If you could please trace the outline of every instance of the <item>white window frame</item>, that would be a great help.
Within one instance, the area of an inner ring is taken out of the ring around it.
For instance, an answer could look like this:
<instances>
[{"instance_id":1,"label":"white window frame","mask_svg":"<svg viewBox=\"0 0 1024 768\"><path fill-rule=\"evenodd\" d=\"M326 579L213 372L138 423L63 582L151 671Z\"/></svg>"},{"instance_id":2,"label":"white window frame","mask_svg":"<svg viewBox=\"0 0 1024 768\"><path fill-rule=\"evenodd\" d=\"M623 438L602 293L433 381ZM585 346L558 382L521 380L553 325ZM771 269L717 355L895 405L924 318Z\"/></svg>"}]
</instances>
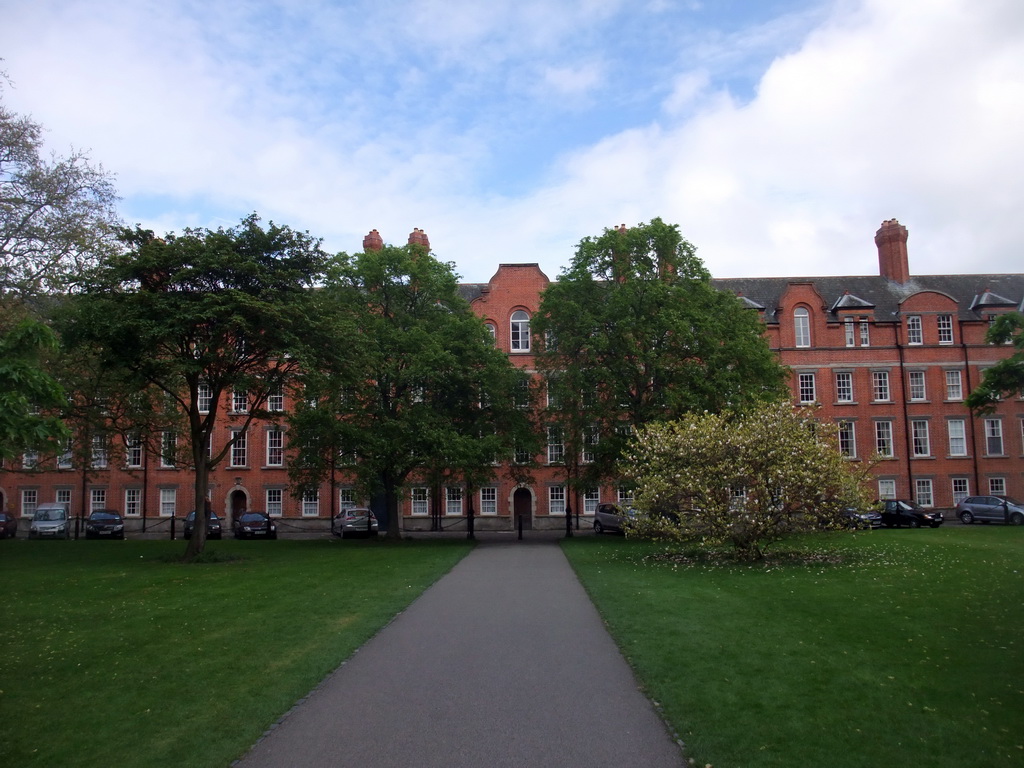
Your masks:
<instances>
[{"instance_id":1,"label":"white window frame","mask_svg":"<svg viewBox=\"0 0 1024 768\"><path fill-rule=\"evenodd\" d=\"M907 315L907 344L911 346L923 345L923 332L922 319L920 315Z\"/></svg>"},{"instance_id":2,"label":"white window frame","mask_svg":"<svg viewBox=\"0 0 1024 768\"><path fill-rule=\"evenodd\" d=\"M69 489L64 488L55 490L55 502L65 504L70 510L70 506L72 497L72 491Z\"/></svg>"},{"instance_id":3,"label":"white window frame","mask_svg":"<svg viewBox=\"0 0 1024 768\"><path fill-rule=\"evenodd\" d=\"M1003 435L1002 422L1002 418L986 418L984 422L985 438L986 456L1004 456L1005 445Z\"/></svg>"},{"instance_id":4,"label":"white window frame","mask_svg":"<svg viewBox=\"0 0 1024 768\"><path fill-rule=\"evenodd\" d=\"M212 404L213 396L212 388L208 383L199 382L197 391L197 409L199 413L209 413Z\"/></svg>"},{"instance_id":5,"label":"white window frame","mask_svg":"<svg viewBox=\"0 0 1024 768\"><path fill-rule=\"evenodd\" d=\"M425 516L430 514L430 500L429 489L425 487L414 487L410 489L410 511L412 515L421 516Z\"/></svg>"},{"instance_id":6,"label":"white window frame","mask_svg":"<svg viewBox=\"0 0 1024 768\"><path fill-rule=\"evenodd\" d=\"M273 412L282 412L285 410L284 403L284 394L282 389L278 388L277 390L268 394L267 403L267 410Z\"/></svg>"},{"instance_id":7,"label":"white window frame","mask_svg":"<svg viewBox=\"0 0 1024 768\"><path fill-rule=\"evenodd\" d=\"M848 420L843 420L838 422L838 438L840 451L843 456L847 458L853 459L857 457L856 444L856 437L855 422Z\"/></svg>"},{"instance_id":8,"label":"white window frame","mask_svg":"<svg viewBox=\"0 0 1024 768\"><path fill-rule=\"evenodd\" d=\"M338 489L338 504L340 513L345 513L358 506L354 487L344 487Z\"/></svg>"},{"instance_id":9,"label":"white window frame","mask_svg":"<svg viewBox=\"0 0 1024 768\"><path fill-rule=\"evenodd\" d=\"M989 495L1002 496L1006 496L1006 482L1005 478L1000 476L1001 477L992 477L988 478L988 491Z\"/></svg>"},{"instance_id":10,"label":"white window frame","mask_svg":"<svg viewBox=\"0 0 1024 768\"><path fill-rule=\"evenodd\" d=\"M22 517L32 517L38 506L39 493L37 489L22 489L20 494L21 514Z\"/></svg>"},{"instance_id":11,"label":"white window frame","mask_svg":"<svg viewBox=\"0 0 1024 768\"><path fill-rule=\"evenodd\" d=\"M896 480L889 478L883 478L878 480L878 499L896 499Z\"/></svg>"},{"instance_id":12,"label":"white window frame","mask_svg":"<svg viewBox=\"0 0 1024 768\"><path fill-rule=\"evenodd\" d=\"M933 480L924 478L915 479L915 501L919 506L929 508L934 507L934 497Z\"/></svg>"},{"instance_id":13,"label":"white window frame","mask_svg":"<svg viewBox=\"0 0 1024 768\"><path fill-rule=\"evenodd\" d=\"M966 424L965 419L956 418L954 419L947 419L947 428L949 455L952 457L963 457L968 456Z\"/></svg>"},{"instance_id":14,"label":"white window frame","mask_svg":"<svg viewBox=\"0 0 1024 768\"><path fill-rule=\"evenodd\" d=\"M311 517L318 517L320 513L320 497L319 488L314 488L303 491L301 498L302 517L306 518Z\"/></svg>"},{"instance_id":15,"label":"white window frame","mask_svg":"<svg viewBox=\"0 0 1024 768\"><path fill-rule=\"evenodd\" d=\"M810 315L808 308L800 306L793 310L794 344L796 348L811 348Z\"/></svg>"},{"instance_id":16,"label":"white window frame","mask_svg":"<svg viewBox=\"0 0 1024 768\"><path fill-rule=\"evenodd\" d=\"M872 398L873 402L889 402L891 399L891 391L888 371L872 371Z\"/></svg>"},{"instance_id":17,"label":"white window frame","mask_svg":"<svg viewBox=\"0 0 1024 768\"><path fill-rule=\"evenodd\" d=\"M107 499L107 492L106 488L91 488L89 495L89 508L90 512L107 508L106 497Z\"/></svg>"},{"instance_id":18,"label":"white window frame","mask_svg":"<svg viewBox=\"0 0 1024 768\"><path fill-rule=\"evenodd\" d=\"M266 431L266 465L269 467L282 467L284 464L284 434L283 430L277 429L271 429Z\"/></svg>"},{"instance_id":19,"label":"white window frame","mask_svg":"<svg viewBox=\"0 0 1024 768\"><path fill-rule=\"evenodd\" d=\"M621 507L632 507L634 503L634 490L621 486L616 488L616 494L617 504Z\"/></svg>"},{"instance_id":20,"label":"white window frame","mask_svg":"<svg viewBox=\"0 0 1024 768\"><path fill-rule=\"evenodd\" d=\"M161 446L159 463L161 468L173 468L176 466L175 461L177 446L177 434L172 430L165 430L161 432L160 448Z\"/></svg>"},{"instance_id":21,"label":"white window frame","mask_svg":"<svg viewBox=\"0 0 1024 768\"><path fill-rule=\"evenodd\" d=\"M72 438L67 438L64 449L58 457L57 460L57 469L73 469L73 442Z\"/></svg>"},{"instance_id":22,"label":"white window frame","mask_svg":"<svg viewBox=\"0 0 1024 768\"><path fill-rule=\"evenodd\" d=\"M944 345L952 345L954 342L953 319L951 314L939 314L936 319L937 323L938 337L939 344Z\"/></svg>"},{"instance_id":23,"label":"white window frame","mask_svg":"<svg viewBox=\"0 0 1024 768\"><path fill-rule=\"evenodd\" d=\"M913 370L908 372L909 394L910 401L923 401L927 400L926 378L924 370Z\"/></svg>"},{"instance_id":24,"label":"white window frame","mask_svg":"<svg viewBox=\"0 0 1024 768\"><path fill-rule=\"evenodd\" d=\"M862 317L859 324L860 328L860 345L863 347L870 347L870 324L868 320Z\"/></svg>"},{"instance_id":25,"label":"white window frame","mask_svg":"<svg viewBox=\"0 0 1024 768\"><path fill-rule=\"evenodd\" d=\"M108 466L108 454L105 437L102 435L94 435L92 439L91 448L91 467L94 469L106 469Z\"/></svg>"},{"instance_id":26,"label":"white window frame","mask_svg":"<svg viewBox=\"0 0 1024 768\"><path fill-rule=\"evenodd\" d=\"M39 453L36 451L27 451L22 454L22 468L27 470L37 468L39 463Z\"/></svg>"},{"instance_id":27,"label":"white window frame","mask_svg":"<svg viewBox=\"0 0 1024 768\"><path fill-rule=\"evenodd\" d=\"M525 311L521 309L513 312L510 318L510 348L512 352L518 352L523 353L530 352L531 348L530 329L530 315Z\"/></svg>"},{"instance_id":28,"label":"white window frame","mask_svg":"<svg viewBox=\"0 0 1024 768\"><path fill-rule=\"evenodd\" d=\"M916 458L931 457L929 421L926 419L913 419L910 421L911 433L912 455Z\"/></svg>"},{"instance_id":29,"label":"white window frame","mask_svg":"<svg viewBox=\"0 0 1024 768\"><path fill-rule=\"evenodd\" d=\"M895 456L894 445L893 421L883 419L874 421L875 443L875 452L880 456L884 458L892 458Z\"/></svg>"},{"instance_id":30,"label":"white window frame","mask_svg":"<svg viewBox=\"0 0 1024 768\"><path fill-rule=\"evenodd\" d=\"M841 371L835 373L836 379L836 400L840 403L850 403L854 402L853 387L853 372Z\"/></svg>"},{"instance_id":31,"label":"white window frame","mask_svg":"<svg viewBox=\"0 0 1024 768\"><path fill-rule=\"evenodd\" d=\"M587 515L595 515L600 502L600 489L589 489L583 492L583 513Z\"/></svg>"},{"instance_id":32,"label":"white window frame","mask_svg":"<svg viewBox=\"0 0 1024 768\"><path fill-rule=\"evenodd\" d=\"M127 517L136 517L141 515L142 497L142 489L138 488L126 488L124 491L124 515Z\"/></svg>"},{"instance_id":33,"label":"white window frame","mask_svg":"<svg viewBox=\"0 0 1024 768\"><path fill-rule=\"evenodd\" d=\"M247 390L236 390L238 389L232 391L232 413L248 413L249 407Z\"/></svg>"},{"instance_id":34,"label":"white window frame","mask_svg":"<svg viewBox=\"0 0 1024 768\"><path fill-rule=\"evenodd\" d=\"M497 498L498 488L493 486L485 486L480 489L480 515L491 516L497 515L498 511L497 502Z\"/></svg>"},{"instance_id":35,"label":"white window frame","mask_svg":"<svg viewBox=\"0 0 1024 768\"><path fill-rule=\"evenodd\" d=\"M159 491L159 516L164 517L172 517L176 514L177 508L177 488L161 488Z\"/></svg>"},{"instance_id":36,"label":"white window frame","mask_svg":"<svg viewBox=\"0 0 1024 768\"><path fill-rule=\"evenodd\" d=\"M549 425L547 428L547 462L549 465L554 464L560 464L564 463L564 443L561 428L556 425Z\"/></svg>"},{"instance_id":37,"label":"white window frame","mask_svg":"<svg viewBox=\"0 0 1024 768\"><path fill-rule=\"evenodd\" d=\"M280 488L269 488L265 490L265 511L269 517L281 517L283 514L284 498L284 489Z\"/></svg>"},{"instance_id":38,"label":"white window frame","mask_svg":"<svg viewBox=\"0 0 1024 768\"><path fill-rule=\"evenodd\" d=\"M565 516L566 512L566 490L564 485L554 485L548 487L548 512L549 516Z\"/></svg>"},{"instance_id":39,"label":"white window frame","mask_svg":"<svg viewBox=\"0 0 1024 768\"><path fill-rule=\"evenodd\" d=\"M945 370L946 399L950 401L959 401L963 399L962 374L960 369L954 370Z\"/></svg>"},{"instance_id":40,"label":"white window frame","mask_svg":"<svg viewBox=\"0 0 1024 768\"><path fill-rule=\"evenodd\" d=\"M970 495L970 491L969 478L965 477L952 477L951 481L952 498L954 506Z\"/></svg>"},{"instance_id":41,"label":"white window frame","mask_svg":"<svg viewBox=\"0 0 1024 768\"><path fill-rule=\"evenodd\" d=\"M247 432L243 429L231 429L231 439L235 441L231 446L230 457L230 467L238 468L247 467L247 461L248 457L247 448Z\"/></svg>"},{"instance_id":42,"label":"white window frame","mask_svg":"<svg viewBox=\"0 0 1024 768\"><path fill-rule=\"evenodd\" d=\"M797 392L798 400L801 404L808 404L817 402L816 383L815 373L811 372L798 372L798 383Z\"/></svg>"},{"instance_id":43,"label":"white window frame","mask_svg":"<svg viewBox=\"0 0 1024 768\"><path fill-rule=\"evenodd\" d=\"M463 488L460 486L445 486L445 516L463 516Z\"/></svg>"},{"instance_id":44,"label":"white window frame","mask_svg":"<svg viewBox=\"0 0 1024 768\"><path fill-rule=\"evenodd\" d=\"M845 347L854 347L856 343L856 333L855 322L853 318L846 318L844 321L844 325Z\"/></svg>"}]
</instances>

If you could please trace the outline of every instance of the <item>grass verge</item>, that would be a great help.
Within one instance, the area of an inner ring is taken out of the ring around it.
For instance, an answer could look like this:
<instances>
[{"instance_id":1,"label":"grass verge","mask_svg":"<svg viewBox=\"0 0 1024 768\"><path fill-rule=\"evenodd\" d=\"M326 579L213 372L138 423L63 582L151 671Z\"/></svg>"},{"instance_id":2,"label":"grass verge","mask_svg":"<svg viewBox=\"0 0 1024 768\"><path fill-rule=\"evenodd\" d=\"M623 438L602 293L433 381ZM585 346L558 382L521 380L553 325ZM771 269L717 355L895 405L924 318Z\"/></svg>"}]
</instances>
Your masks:
<instances>
[{"instance_id":1,"label":"grass verge","mask_svg":"<svg viewBox=\"0 0 1024 768\"><path fill-rule=\"evenodd\" d=\"M0 541L0 573L5 593L0 638L0 766L226 766L250 747L265 729L470 550L466 541L407 542L341 541L212 542L207 550L220 556L202 564L184 565L172 560L184 551L182 541L36 542Z\"/></svg>"},{"instance_id":2,"label":"grass verge","mask_svg":"<svg viewBox=\"0 0 1024 768\"><path fill-rule=\"evenodd\" d=\"M827 765L838 768L891 765L943 767L1024 765L1024 528L950 526L941 530L881 531L800 539L786 546L810 555L754 565L708 560L692 553L683 558L667 557L664 545L606 537L580 538L563 542L567 555L645 688L686 743L688 754L701 766L756 768Z\"/></svg>"}]
</instances>

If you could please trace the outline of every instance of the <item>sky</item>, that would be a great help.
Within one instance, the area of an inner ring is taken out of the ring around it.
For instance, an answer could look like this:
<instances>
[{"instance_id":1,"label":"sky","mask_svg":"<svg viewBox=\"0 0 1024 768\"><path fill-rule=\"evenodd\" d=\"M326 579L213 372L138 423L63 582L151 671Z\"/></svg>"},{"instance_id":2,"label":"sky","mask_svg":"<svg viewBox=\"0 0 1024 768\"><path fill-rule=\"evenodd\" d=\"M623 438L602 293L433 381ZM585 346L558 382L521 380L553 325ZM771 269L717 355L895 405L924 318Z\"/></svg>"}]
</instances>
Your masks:
<instances>
[{"instance_id":1,"label":"sky","mask_svg":"<svg viewBox=\"0 0 1024 768\"><path fill-rule=\"evenodd\" d=\"M5 106L44 125L49 150L83 149L115 177L121 218L161 234L189 227L230 227L250 213L319 236L328 252L359 252L364 234L376 228L387 243L404 244L415 227L425 230L435 254L468 282L488 281L501 263L537 262L552 280L568 265L581 238L659 217L677 225L715 277L878 275L874 234L882 221L897 217L908 229L911 274L1024 272L1024 2L1013 0L138 0L2 0L0 67L11 80L0 87Z\"/></svg>"}]
</instances>

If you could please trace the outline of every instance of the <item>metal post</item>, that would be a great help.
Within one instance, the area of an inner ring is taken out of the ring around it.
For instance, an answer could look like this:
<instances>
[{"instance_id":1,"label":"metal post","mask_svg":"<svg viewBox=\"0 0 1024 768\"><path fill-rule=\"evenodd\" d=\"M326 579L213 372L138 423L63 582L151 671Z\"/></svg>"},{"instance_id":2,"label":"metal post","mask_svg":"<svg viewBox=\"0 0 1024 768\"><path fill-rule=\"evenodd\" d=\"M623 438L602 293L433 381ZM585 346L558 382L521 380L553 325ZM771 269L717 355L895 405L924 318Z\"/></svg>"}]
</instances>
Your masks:
<instances>
[{"instance_id":1,"label":"metal post","mask_svg":"<svg viewBox=\"0 0 1024 768\"><path fill-rule=\"evenodd\" d=\"M522 514L518 515L517 516L518 536L518 540L523 540L523 531Z\"/></svg>"},{"instance_id":2,"label":"metal post","mask_svg":"<svg viewBox=\"0 0 1024 768\"><path fill-rule=\"evenodd\" d=\"M573 537L571 501L569 500L572 495L567 495L565 516L566 518L566 537L569 538Z\"/></svg>"}]
</instances>

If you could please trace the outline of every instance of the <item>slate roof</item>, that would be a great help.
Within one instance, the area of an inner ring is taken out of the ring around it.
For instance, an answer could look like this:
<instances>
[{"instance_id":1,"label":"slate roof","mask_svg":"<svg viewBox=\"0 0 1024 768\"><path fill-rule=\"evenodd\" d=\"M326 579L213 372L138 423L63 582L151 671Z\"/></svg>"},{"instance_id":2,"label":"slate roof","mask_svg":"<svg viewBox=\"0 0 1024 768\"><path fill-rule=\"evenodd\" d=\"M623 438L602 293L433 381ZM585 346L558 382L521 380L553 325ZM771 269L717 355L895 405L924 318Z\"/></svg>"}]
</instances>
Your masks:
<instances>
[{"instance_id":1,"label":"slate roof","mask_svg":"<svg viewBox=\"0 0 1024 768\"><path fill-rule=\"evenodd\" d=\"M725 278L712 280L717 288L738 294L748 306L751 302L765 306L765 322L777 322L776 314L782 295L791 283L812 283L821 296L832 320L839 317L837 310L873 307L874 321L883 321L888 317L897 318L902 300L922 291L935 291L950 296L958 303L958 318L966 321L984 319L985 309L994 307L1011 308L1024 312L1024 274L978 274L974 275L948 275L914 276L906 283L900 284L879 276L780 277L758 278Z\"/></svg>"}]
</instances>

